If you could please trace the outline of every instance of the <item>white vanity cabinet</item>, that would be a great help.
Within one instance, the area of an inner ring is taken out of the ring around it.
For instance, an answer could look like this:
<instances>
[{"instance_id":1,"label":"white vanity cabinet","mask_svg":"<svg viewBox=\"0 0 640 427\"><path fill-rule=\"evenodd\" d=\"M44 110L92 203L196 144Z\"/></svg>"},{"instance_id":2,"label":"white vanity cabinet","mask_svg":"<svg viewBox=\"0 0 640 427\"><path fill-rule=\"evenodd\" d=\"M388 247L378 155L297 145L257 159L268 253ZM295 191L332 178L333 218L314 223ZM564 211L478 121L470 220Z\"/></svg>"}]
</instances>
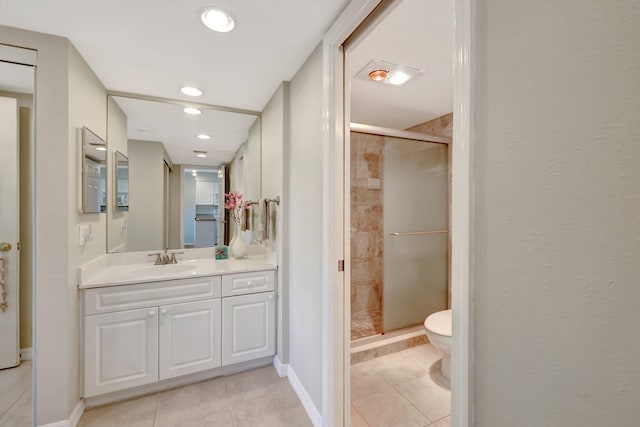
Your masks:
<instances>
[{"instance_id":1,"label":"white vanity cabinet","mask_svg":"<svg viewBox=\"0 0 640 427\"><path fill-rule=\"evenodd\" d=\"M149 308L89 316L85 317L85 396L92 396L147 384L158 381L158 312L157 308Z\"/></svg>"},{"instance_id":2,"label":"white vanity cabinet","mask_svg":"<svg viewBox=\"0 0 640 427\"><path fill-rule=\"evenodd\" d=\"M83 291L84 322L84 397L91 397L152 383L163 380L251 360L275 354L275 270L184 279L92 288ZM236 283L226 293L223 289L225 283Z\"/></svg>"}]
</instances>

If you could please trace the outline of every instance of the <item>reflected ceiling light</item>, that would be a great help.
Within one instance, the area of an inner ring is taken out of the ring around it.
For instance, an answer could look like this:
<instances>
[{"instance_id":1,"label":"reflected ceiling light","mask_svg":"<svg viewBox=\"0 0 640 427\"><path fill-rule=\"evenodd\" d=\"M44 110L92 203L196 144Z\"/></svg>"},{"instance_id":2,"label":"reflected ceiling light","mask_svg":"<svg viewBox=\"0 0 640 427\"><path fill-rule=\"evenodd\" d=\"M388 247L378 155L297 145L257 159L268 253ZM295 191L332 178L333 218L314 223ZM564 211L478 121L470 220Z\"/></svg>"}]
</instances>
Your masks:
<instances>
[{"instance_id":1,"label":"reflected ceiling light","mask_svg":"<svg viewBox=\"0 0 640 427\"><path fill-rule=\"evenodd\" d=\"M200 134L196 136L198 137L196 138L203 140L208 140L212 138L209 135L205 134Z\"/></svg>"},{"instance_id":2,"label":"reflected ceiling light","mask_svg":"<svg viewBox=\"0 0 640 427\"><path fill-rule=\"evenodd\" d=\"M193 177L197 176L197 171L193 171L192 174L192 176L195 176Z\"/></svg>"},{"instance_id":3,"label":"reflected ceiling light","mask_svg":"<svg viewBox=\"0 0 640 427\"><path fill-rule=\"evenodd\" d=\"M182 93L186 95L195 97L203 95L203 91L200 89L195 87L185 86L180 89Z\"/></svg>"},{"instance_id":4,"label":"reflected ceiling light","mask_svg":"<svg viewBox=\"0 0 640 427\"><path fill-rule=\"evenodd\" d=\"M402 71L395 71L389 75L389 83L393 84L394 85L401 85L405 83L409 80L409 75L406 73Z\"/></svg>"},{"instance_id":5,"label":"reflected ceiling light","mask_svg":"<svg viewBox=\"0 0 640 427\"><path fill-rule=\"evenodd\" d=\"M104 147L96 147L96 150L99 151L106 151L106 148Z\"/></svg>"},{"instance_id":6,"label":"reflected ceiling light","mask_svg":"<svg viewBox=\"0 0 640 427\"><path fill-rule=\"evenodd\" d=\"M386 79L388 74L388 70L381 69L378 69L371 71L368 75L371 80L376 82L383 81Z\"/></svg>"},{"instance_id":7,"label":"reflected ceiling light","mask_svg":"<svg viewBox=\"0 0 640 427\"><path fill-rule=\"evenodd\" d=\"M204 25L208 28L214 31L224 33L229 32L234 29L235 25L234 20L231 15L223 10L217 8L209 7L201 10L201 19Z\"/></svg>"},{"instance_id":8,"label":"reflected ceiling light","mask_svg":"<svg viewBox=\"0 0 640 427\"><path fill-rule=\"evenodd\" d=\"M192 107L185 107L184 109L183 107L183 112L184 112L191 115L198 115L202 113L202 112L200 109Z\"/></svg>"},{"instance_id":9,"label":"reflected ceiling light","mask_svg":"<svg viewBox=\"0 0 640 427\"><path fill-rule=\"evenodd\" d=\"M192 151L197 155L195 156L202 158L206 158L207 156L207 152L205 151L197 150Z\"/></svg>"}]
</instances>

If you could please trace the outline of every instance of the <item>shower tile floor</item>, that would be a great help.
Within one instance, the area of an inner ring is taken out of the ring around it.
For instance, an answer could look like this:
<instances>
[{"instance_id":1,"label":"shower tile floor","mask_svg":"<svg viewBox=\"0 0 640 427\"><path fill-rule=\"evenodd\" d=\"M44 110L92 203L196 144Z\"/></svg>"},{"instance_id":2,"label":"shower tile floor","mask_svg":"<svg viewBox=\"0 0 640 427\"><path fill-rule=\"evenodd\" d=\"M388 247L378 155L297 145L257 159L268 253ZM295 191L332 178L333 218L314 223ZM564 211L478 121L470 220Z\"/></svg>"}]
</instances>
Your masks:
<instances>
[{"instance_id":1,"label":"shower tile floor","mask_svg":"<svg viewBox=\"0 0 640 427\"><path fill-rule=\"evenodd\" d=\"M27 427L32 426L33 422L32 393L32 361L23 361L20 365L14 368L0 370L0 427Z\"/></svg>"},{"instance_id":2,"label":"shower tile floor","mask_svg":"<svg viewBox=\"0 0 640 427\"><path fill-rule=\"evenodd\" d=\"M356 427L410 426L450 427L450 389L437 382L436 373L440 370L441 357L431 344L424 344L395 353L356 364L351 366L351 426Z\"/></svg>"},{"instance_id":3,"label":"shower tile floor","mask_svg":"<svg viewBox=\"0 0 640 427\"><path fill-rule=\"evenodd\" d=\"M374 336L382 333L382 312L379 310L371 310L369 311L363 311L352 313L351 320L351 341L368 337Z\"/></svg>"}]
</instances>

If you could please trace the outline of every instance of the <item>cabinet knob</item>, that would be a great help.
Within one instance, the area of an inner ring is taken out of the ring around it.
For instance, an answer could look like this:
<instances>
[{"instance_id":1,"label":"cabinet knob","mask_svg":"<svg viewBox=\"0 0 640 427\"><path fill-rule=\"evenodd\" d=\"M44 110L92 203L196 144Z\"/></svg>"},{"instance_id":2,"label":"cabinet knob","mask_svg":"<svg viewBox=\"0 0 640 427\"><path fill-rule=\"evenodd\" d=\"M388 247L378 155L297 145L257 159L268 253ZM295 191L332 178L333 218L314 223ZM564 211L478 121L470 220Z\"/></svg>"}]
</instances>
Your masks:
<instances>
[{"instance_id":1,"label":"cabinet knob","mask_svg":"<svg viewBox=\"0 0 640 427\"><path fill-rule=\"evenodd\" d=\"M151 317L155 316L156 313L155 310L151 310L148 312L148 316Z\"/></svg>"},{"instance_id":2,"label":"cabinet knob","mask_svg":"<svg viewBox=\"0 0 640 427\"><path fill-rule=\"evenodd\" d=\"M250 286L251 286L251 281L247 281L247 285Z\"/></svg>"},{"instance_id":3,"label":"cabinet knob","mask_svg":"<svg viewBox=\"0 0 640 427\"><path fill-rule=\"evenodd\" d=\"M273 298L273 295L271 295L267 298L270 300L274 299Z\"/></svg>"},{"instance_id":4,"label":"cabinet knob","mask_svg":"<svg viewBox=\"0 0 640 427\"><path fill-rule=\"evenodd\" d=\"M160 313L163 314L163 315L168 313L168 310L166 308L162 308L164 309L161 309Z\"/></svg>"}]
</instances>

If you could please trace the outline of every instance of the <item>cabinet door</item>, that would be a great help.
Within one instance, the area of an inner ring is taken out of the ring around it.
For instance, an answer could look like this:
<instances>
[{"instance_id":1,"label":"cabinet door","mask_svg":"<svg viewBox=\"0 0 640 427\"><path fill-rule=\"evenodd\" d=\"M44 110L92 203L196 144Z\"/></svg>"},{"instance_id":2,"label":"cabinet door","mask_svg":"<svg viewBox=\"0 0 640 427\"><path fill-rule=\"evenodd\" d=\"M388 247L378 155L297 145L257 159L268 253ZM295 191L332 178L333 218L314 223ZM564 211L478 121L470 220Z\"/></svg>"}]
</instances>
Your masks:
<instances>
[{"instance_id":1,"label":"cabinet door","mask_svg":"<svg viewBox=\"0 0 640 427\"><path fill-rule=\"evenodd\" d=\"M160 306L159 333L159 376L161 380L221 366L221 307L220 298L201 301L164 306Z\"/></svg>"},{"instance_id":2,"label":"cabinet door","mask_svg":"<svg viewBox=\"0 0 640 427\"><path fill-rule=\"evenodd\" d=\"M214 183L205 181L196 181L196 205L214 205Z\"/></svg>"},{"instance_id":3,"label":"cabinet door","mask_svg":"<svg viewBox=\"0 0 640 427\"><path fill-rule=\"evenodd\" d=\"M223 316L222 341L222 365L228 365L275 354L275 301L274 292L263 293L223 298L222 304Z\"/></svg>"},{"instance_id":4,"label":"cabinet door","mask_svg":"<svg viewBox=\"0 0 640 427\"><path fill-rule=\"evenodd\" d=\"M89 316L85 317L85 338L84 342L85 350L85 397L88 397L151 383L158 380L158 318L157 307L135 310Z\"/></svg>"}]
</instances>

